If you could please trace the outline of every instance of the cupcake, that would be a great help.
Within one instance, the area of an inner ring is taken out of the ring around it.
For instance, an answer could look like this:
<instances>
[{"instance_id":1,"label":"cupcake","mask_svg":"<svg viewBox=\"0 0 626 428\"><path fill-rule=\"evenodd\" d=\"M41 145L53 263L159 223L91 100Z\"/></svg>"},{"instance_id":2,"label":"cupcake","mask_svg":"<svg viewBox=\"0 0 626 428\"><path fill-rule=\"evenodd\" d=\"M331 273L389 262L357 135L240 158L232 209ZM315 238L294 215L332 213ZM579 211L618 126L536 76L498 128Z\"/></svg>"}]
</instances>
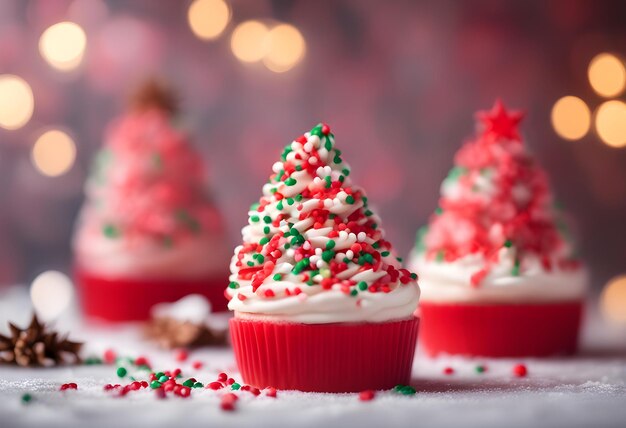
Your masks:
<instances>
[{"instance_id":1,"label":"cupcake","mask_svg":"<svg viewBox=\"0 0 626 428\"><path fill-rule=\"evenodd\" d=\"M248 224L242 230L243 244L236 248L231 263L230 283L226 291L234 316L230 322L231 339L240 371L245 382L260 388L272 386L280 389L325 392L352 392L370 389L386 389L409 382L417 336L418 320L414 315L419 297L416 275L402 268L390 243L385 240L380 220L371 210L363 190L351 184L350 170L335 147L335 139L328 126L320 124L288 145L277 162L258 202L250 207Z\"/></svg>"},{"instance_id":2,"label":"cupcake","mask_svg":"<svg viewBox=\"0 0 626 428\"><path fill-rule=\"evenodd\" d=\"M476 137L462 146L455 156L455 165L442 184L439 206L427 225L419 231L415 248L410 257L409 266L419 272L423 294L420 304L421 342L428 354L459 354L473 356L513 357L570 354L576 351L587 280L585 269L577 259L562 216L553 201L547 176L534 158L527 152L517 128L523 116L518 112L507 112L499 100L491 111L478 113L479 125Z\"/></svg>"},{"instance_id":3,"label":"cupcake","mask_svg":"<svg viewBox=\"0 0 626 428\"><path fill-rule=\"evenodd\" d=\"M156 303L174 301L194 292L207 297L216 311L226 309L222 291L228 277L224 264L228 259L228 250L224 243L222 219L205 190L205 172L199 156L191 147L185 134L175 128L172 122L175 113L173 97L163 86L155 82L149 82L137 92L127 114L113 123L107 135L104 147L98 154L85 187L86 199L79 216L74 235L75 273L81 296L84 311L87 316L111 321L148 320L151 307Z\"/></svg>"}]
</instances>

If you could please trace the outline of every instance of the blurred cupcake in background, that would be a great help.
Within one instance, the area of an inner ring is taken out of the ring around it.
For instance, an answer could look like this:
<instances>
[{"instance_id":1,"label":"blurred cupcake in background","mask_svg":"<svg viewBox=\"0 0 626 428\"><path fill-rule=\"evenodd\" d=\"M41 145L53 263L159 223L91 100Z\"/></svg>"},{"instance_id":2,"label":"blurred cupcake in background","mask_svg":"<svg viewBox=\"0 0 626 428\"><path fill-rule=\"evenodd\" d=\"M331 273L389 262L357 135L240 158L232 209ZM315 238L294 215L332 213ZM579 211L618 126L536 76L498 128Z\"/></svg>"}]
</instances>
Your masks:
<instances>
[{"instance_id":1,"label":"blurred cupcake in background","mask_svg":"<svg viewBox=\"0 0 626 428\"><path fill-rule=\"evenodd\" d=\"M552 198L547 176L532 156L528 154L517 129L522 113L506 111L499 100L491 111L478 113L479 129L475 138L462 146L455 158L455 165L442 185L439 206L427 225L419 231L415 248L408 265L419 273L422 292L420 307L422 344L429 355L452 354L491 356L541 356L575 353L587 282L586 272L577 258L564 222Z\"/></svg>"},{"instance_id":2,"label":"blurred cupcake in background","mask_svg":"<svg viewBox=\"0 0 626 428\"><path fill-rule=\"evenodd\" d=\"M207 297L216 311L226 309L222 290L228 276L224 265L228 259L221 216L206 191L205 170L199 154L194 151L186 135L173 125L176 112L175 97L162 83L152 80L142 86L132 98L128 112L113 123L107 133L104 147L97 155L85 187L86 199L80 213L73 240L76 279L79 287L86 316L113 321L148 319L153 304L174 301L193 292Z\"/></svg>"}]
</instances>

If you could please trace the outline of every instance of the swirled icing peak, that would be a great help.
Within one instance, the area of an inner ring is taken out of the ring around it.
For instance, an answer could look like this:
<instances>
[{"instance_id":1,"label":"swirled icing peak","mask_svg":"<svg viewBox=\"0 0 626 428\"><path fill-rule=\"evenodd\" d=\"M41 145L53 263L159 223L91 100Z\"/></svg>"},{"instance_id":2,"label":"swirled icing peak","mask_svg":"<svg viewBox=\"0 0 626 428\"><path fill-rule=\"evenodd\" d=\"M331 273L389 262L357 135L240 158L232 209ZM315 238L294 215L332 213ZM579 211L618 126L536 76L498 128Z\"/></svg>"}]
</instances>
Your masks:
<instances>
[{"instance_id":1,"label":"swirled icing peak","mask_svg":"<svg viewBox=\"0 0 626 428\"><path fill-rule=\"evenodd\" d=\"M248 224L242 229L243 243L236 248L231 264L231 282L226 291L230 308L239 314L254 313L302 322L379 321L410 316L415 309L419 296L415 275L402 267L391 245L384 237L379 218L368 206L368 201L362 189L351 184L349 166L343 161L342 154L335 146L335 138L326 124L319 124L309 132L297 138L285 148L268 181L263 187L263 196L250 208Z\"/></svg>"}]
</instances>

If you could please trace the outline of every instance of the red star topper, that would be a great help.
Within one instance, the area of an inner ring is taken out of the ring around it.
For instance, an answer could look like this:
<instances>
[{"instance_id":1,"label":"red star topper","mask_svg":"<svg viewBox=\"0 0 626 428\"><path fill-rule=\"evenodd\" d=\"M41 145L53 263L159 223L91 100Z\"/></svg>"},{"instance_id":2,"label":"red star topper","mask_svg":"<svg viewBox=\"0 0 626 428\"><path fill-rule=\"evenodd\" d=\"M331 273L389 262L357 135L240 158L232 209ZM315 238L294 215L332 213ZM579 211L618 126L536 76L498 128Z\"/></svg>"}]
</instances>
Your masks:
<instances>
[{"instance_id":1,"label":"red star topper","mask_svg":"<svg viewBox=\"0 0 626 428\"><path fill-rule=\"evenodd\" d=\"M524 113L520 111L507 111L500 99L497 99L494 105L490 111L481 111L477 113L476 118L482 123L483 127L482 135L486 137L493 137L494 139L503 138L514 140L521 140L518 129L518 125L524 117Z\"/></svg>"}]
</instances>

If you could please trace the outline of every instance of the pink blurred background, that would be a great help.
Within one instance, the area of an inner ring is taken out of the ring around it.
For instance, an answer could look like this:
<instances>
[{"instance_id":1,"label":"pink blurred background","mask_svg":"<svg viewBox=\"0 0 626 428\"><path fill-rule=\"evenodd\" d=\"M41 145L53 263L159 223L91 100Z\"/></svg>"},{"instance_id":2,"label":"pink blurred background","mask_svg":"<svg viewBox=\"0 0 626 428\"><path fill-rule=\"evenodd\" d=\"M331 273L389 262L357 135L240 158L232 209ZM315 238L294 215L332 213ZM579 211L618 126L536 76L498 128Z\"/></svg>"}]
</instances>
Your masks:
<instances>
[{"instance_id":1,"label":"pink blurred background","mask_svg":"<svg viewBox=\"0 0 626 428\"><path fill-rule=\"evenodd\" d=\"M223 32L213 40L202 40L191 31L187 16L192 1L4 0L0 2L0 75L15 74L29 83L35 99L34 113L30 121L17 130L0 129L0 285L30 282L38 273L48 269L70 271L70 239L73 223L83 197L81 187L108 122L122 111L128 92L143 78L157 74L170 80L182 99L181 125L190 130L197 146L210 167L210 185L228 221L230 244L238 242L249 204L255 200L283 146L321 120L330 124L358 183L364 187L381 216L390 239L405 256L413 245L415 234L436 206L440 183L452 165L453 153L474 130L473 112L489 108L498 96L510 107L528 111L521 130L528 144L549 172L557 198L575 220L581 255L589 264L594 285L598 290L611 278L626 271L626 150L605 145L593 129L575 142L560 138L549 118L555 102L567 94L582 98L593 112L605 99L592 90L587 75L588 64L599 52L626 53L626 3L614 1L384 1L228 1L231 16ZM286 72L276 73L261 63L243 63L233 53L230 40L237 25L249 20L260 20L271 26L286 22L299 30L306 45L305 55ZM38 49L40 37L47 28L61 21L73 21L84 30L87 42L81 63L67 72L50 66ZM65 174L53 177L42 175L33 165L30 152L39 133L54 127L69 133L76 144L76 160Z\"/></svg>"}]
</instances>

